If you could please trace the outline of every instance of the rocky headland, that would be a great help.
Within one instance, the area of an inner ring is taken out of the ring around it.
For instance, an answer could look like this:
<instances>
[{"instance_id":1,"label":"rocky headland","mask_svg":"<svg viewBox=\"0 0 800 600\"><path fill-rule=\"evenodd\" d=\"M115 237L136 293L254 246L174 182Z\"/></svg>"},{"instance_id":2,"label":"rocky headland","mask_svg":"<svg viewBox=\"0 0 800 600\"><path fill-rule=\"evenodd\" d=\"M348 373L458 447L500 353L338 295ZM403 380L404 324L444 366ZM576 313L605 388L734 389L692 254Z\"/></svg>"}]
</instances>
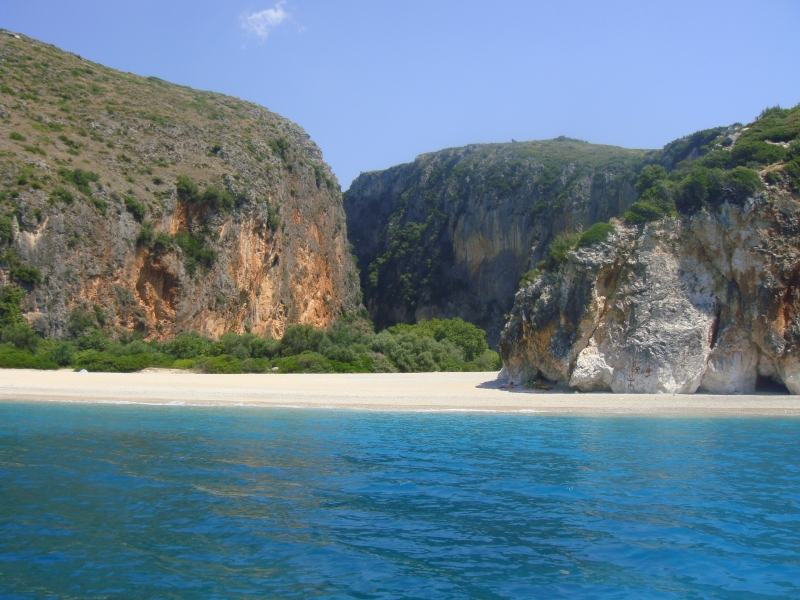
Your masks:
<instances>
[{"instance_id":1,"label":"rocky headland","mask_svg":"<svg viewBox=\"0 0 800 600\"><path fill-rule=\"evenodd\" d=\"M737 394L753 392L757 387L782 384L792 393L800 393L800 326L800 193L800 106L790 110L775 108L766 110L753 124L708 130L674 142L648 160L637 180L638 199L629 212L589 236L566 238L519 291L499 348L505 364L501 377L523 382L543 378L585 391L693 393L702 392Z\"/></svg>"}]
</instances>

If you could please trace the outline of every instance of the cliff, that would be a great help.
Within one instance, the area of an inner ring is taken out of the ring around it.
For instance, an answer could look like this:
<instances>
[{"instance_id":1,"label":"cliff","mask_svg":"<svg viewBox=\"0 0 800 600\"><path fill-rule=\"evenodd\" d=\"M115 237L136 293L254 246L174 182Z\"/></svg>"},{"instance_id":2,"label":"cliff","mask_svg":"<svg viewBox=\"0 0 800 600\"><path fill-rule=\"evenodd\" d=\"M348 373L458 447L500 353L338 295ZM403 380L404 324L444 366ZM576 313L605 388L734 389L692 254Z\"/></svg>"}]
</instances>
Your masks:
<instances>
[{"instance_id":1,"label":"cliff","mask_svg":"<svg viewBox=\"0 0 800 600\"><path fill-rule=\"evenodd\" d=\"M778 382L794 393L800 393L800 237L800 106L793 109L767 109L753 124L703 131L668 145L641 172L636 186L640 196L630 211L593 239L565 241L568 250L556 255L518 292L509 322L504 329L500 346L505 365L501 376L520 382L543 377L585 391L693 393L698 390L715 393L746 393Z\"/></svg>"},{"instance_id":2,"label":"cliff","mask_svg":"<svg viewBox=\"0 0 800 600\"><path fill-rule=\"evenodd\" d=\"M423 154L410 163L358 176L344 196L349 238L358 261L365 304L378 327L427 318L461 317L486 329L488 342L495 348L521 276L541 260L553 236L564 230L577 231L626 211L635 198L635 169L646 152L592 144L563 137L549 141L475 145Z\"/></svg>"},{"instance_id":3,"label":"cliff","mask_svg":"<svg viewBox=\"0 0 800 600\"><path fill-rule=\"evenodd\" d=\"M61 336L77 307L94 315L98 321L125 330L143 332L149 339L165 339L187 329L216 337L227 330L280 336L288 322L323 326L359 305L358 281L346 241L346 223L339 186L316 145L300 127L262 107L237 99L112 70L33 39L1 32L0 49L0 287L13 282L28 291L24 304L29 322L43 334Z\"/></svg>"}]
</instances>

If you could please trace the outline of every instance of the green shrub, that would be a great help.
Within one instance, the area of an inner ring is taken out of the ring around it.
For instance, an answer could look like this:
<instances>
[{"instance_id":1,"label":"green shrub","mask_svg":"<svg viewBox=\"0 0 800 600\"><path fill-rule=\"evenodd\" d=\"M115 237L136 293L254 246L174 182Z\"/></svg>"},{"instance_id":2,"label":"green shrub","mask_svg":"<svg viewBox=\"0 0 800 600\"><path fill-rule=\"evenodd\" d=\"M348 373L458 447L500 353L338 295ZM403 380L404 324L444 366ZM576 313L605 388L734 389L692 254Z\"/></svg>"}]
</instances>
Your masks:
<instances>
[{"instance_id":1,"label":"green shrub","mask_svg":"<svg viewBox=\"0 0 800 600\"><path fill-rule=\"evenodd\" d=\"M164 345L164 351L168 354L178 359L195 359L204 356L208 353L211 343L209 339L195 332L183 332L178 335L172 340Z\"/></svg>"},{"instance_id":2,"label":"green shrub","mask_svg":"<svg viewBox=\"0 0 800 600\"><path fill-rule=\"evenodd\" d=\"M217 257L217 253L213 249L205 247L205 238L191 233L184 228L175 233L174 239L175 243L180 247L183 253L185 261L185 266L190 273L194 273L196 265L199 264L208 270L212 267Z\"/></svg>"},{"instance_id":3,"label":"green shrub","mask_svg":"<svg viewBox=\"0 0 800 600\"><path fill-rule=\"evenodd\" d=\"M219 354L225 354L236 357L243 361L251 357L250 348L250 335L240 335L234 332L228 332L223 334L217 344L221 351Z\"/></svg>"},{"instance_id":4,"label":"green shrub","mask_svg":"<svg viewBox=\"0 0 800 600\"><path fill-rule=\"evenodd\" d=\"M713 198L717 197L721 191L724 174L721 169L710 169L703 167L696 167L679 184L677 188L675 202L677 210L683 214L692 214L702 209Z\"/></svg>"},{"instance_id":5,"label":"green shrub","mask_svg":"<svg viewBox=\"0 0 800 600\"><path fill-rule=\"evenodd\" d=\"M143 221L138 235L136 239L136 244L144 247L151 248L153 244L154 234L154 227L152 223L148 221Z\"/></svg>"},{"instance_id":6,"label":"green shrub","mask_svg":"<svg viewBox=\"0 0 800 600\"><path fill-rule=\"evenodd\" d=\"M57 369L58 365L48 360L42 356L36 356L25 350L19 350L12 344L0 345L0 368L35 369Z\"/></svg>"},{"instance_id":7,"label":"green shrub","mask_svg":"<svg viewBox=\"0 0 800 600\"><path fill-rule=\"evenodd\" d=\"M196 364L198 359L192 358L188 359L178 359L173 362L172 368L177 369L182 369L186 370L194 368Z\"/></svg>"},{"instance_id":8,"label":"green shrub","mask_svg":"<svg viewBox=\"0 0 800 600\"><path fill-rule=\"evenodd\" d=\"M107 214L108 203L102 199L96 198L92 198L91 200L96 209L104 216Z\"/></svg>"},{"instance_id":9,"label":"green shrub","mask_svg":"<svg viewBox=\"0 0 800 600\"><path fill-rule=\"evenodd\" d=\"M649 165L644 167L643 167L638 177L636 185L636 191L641 195L647 190L655 186L659 182L667 178L667 173L663 166L659 165Z\"/></svg>"},{"instance_id":10,"label":"green shrub","mask_svg":"<svg viewBox=\"0 0 800 600\"><path fill-rule=\"evenodd\" d=\"M271 366L270 361L264 358L250 358L243 361L242 366L243 373L265 373L270 372Z\"/></svg>"},{"instance_id":11,"label":"green shrub","mask_svg":"<svg viewBox=\"0 0 800 600\"><path fill-rule=\"evenodd\" d=\"M140 223L143 221L146 211L145 207L134 197L126 194L127 195L123 195L123 199L126 210L131 214L136 221Z\"/></svg>"},{"instance_id":12,"label":"green shrub","mask_svg":"<svg viewBox=\"0 0 800 600\"><path fill-rule=\"evenodd\" d=\"M280 219L277 214L277 210L271 203L267 203L267 218L266 223L267 227L270 231L275 232L280 228Z\"/></svg>"},{"instance_id":13,"label":"green shrub","mask_svg":"<svg viewBox=\"0 0 800 600\"><path fill-rule=\"evenodd\" d=\"M629 224L639 224L657 220L671 213L675 210L675 204L672 198L674 185L670 182L666 180L654 180L652 185L641 193L638 199L624 215L624 220Z\"/></svg>"},{"instance_id":14,"label":"green shrub","mask_svg":"<svg viewBox=\"0 0 800 600\"><path fill-rule=\"evenodd\" d=\"M228 212L234 208L234 198L230 191L221 189L215 186L207 186L202 195L202 201L207 203L216 210L220 210Z\"/></svg>"},{"instance_id":15,"label":"green shrub","mask_svg":"<svg viewBox=\"0 0 800 600\"><path fill-rule=\"evenodd\" d=\"M68 204L72 204L74 200L74 197L72 193L64 188L57 188L53 190L49 199L50 203L54 204L59 201Z\"/></svg>"},{"instance_id":16,"label":"green shrub","mask_svg":"<svg viewBox=\"0 0 800 600\"><path fill-rule=\"evenodd\" d=\"M411 330L404 330L400 328L394 335L387 330L376 335L372 342L372 350L385 355L395 364L400 372L458 371L463 362L464 356L461 349L447 339L438 342L431 337L419 335Z\"/></svg>"},{"instance_id":17,"label":"green shrub","mask_svg":"<svg viewBox=\"0 0 800 600\"><path fill-rule=\"evenodd\" d=\"M32 285L39 284L42 280L42 276L40 271L38 268L23 264L12 264L9 268L10 273L13 278L20 282Z\"/></svg>"},{"instance_id":18,"label":"green shrub","mask_svg":"<svg viewBox=\"0 0 800 600\"><path fill-rule=\"evenodd\" d=\"M19 322L19 323L8 325L3 328L0 336L0 340L6 344L10 343L20 350L25 350L35 355L41 339L26 322Z\"/></svg>"},{"instance_id":19,"label":"green shrub","mask_svg":"<svg viewBox=\"0 0 800 600\"><path fill-rule=\"evenodd\" d=\"M12 225L11 220L8 216L2 216L0 219L0 244L7 244L13 241L13 229Z\"/></svg>"},{"instance_id":20,"label":"green shrub","mask_svg":"<svg viewBox=\"0 0 800 600\"><path fill-rule=\"evenodd\" d=\"M90 171L86 171L79 168L72 170L63 168L59 170L59 174L64 182L70 183L73 185L86 196L91 196L91 189L89 185L90 183L99 181L99 174Z\"/></svg>"},{"instance_id":21,"label":"green shrub","mask_svg":"<svg viewBox=\"0 0 800 600\"><path fill-rule=\"evenodd\" d=\"M75 337L83 336L87 335L98 328L95 314L82 305L74 307L71 312L67 327L68 332Z\"/></svg>"},{"instance_id":22,"label":"green shrub","mask_svg":"<svg viewBox=\"0 0 800 600\"><path fill-rule=\"evenodd\" d=\"M372 373L394 373L398 372L397 367L383 354L375 352L370 352L368 356L372 359Z\"/></svg>"},{"instance_id":23,"label":"green shrub","mask_svg":"<svg viewBox=\"0 0 800 600\"><path fill-rule=\"evenodd\" d=\"M278 368L278 373L331 373L335 372L335 368L331 362L319 353L310 351L306 351L296 355L278 359L273 362Z\"/></svg>"},{"instance_id":24,"label":"green shrub","mask_svg":"<svg viewBox=\"0 0 800 600\"><path fill-rule=\"evenodd\" d=\"M298 355L304 352L309 351L316 353L319 349L324 337L324 332L314 328L310 325L297 324L299 325L288 325L280 342L279 351L280 355L286 357L294 355Z\"/></svg>"},{"instance_id":25,"label":"green shrub","mask_svg":"<svg viewBox=\"0 0 800 600\"><path fill-rule=\"evenodd\" d=\"M796 159L784 166L783 172L788 176L791 188L796 192L800 192L800 159Z\"/></svg>"},{"instance_id":26,"label":"green shrub","mask_svg":"<svg viewBox=\"0 0 800 600\"><path fill-rule=\"evenodd\" d=\"M733 148L731 160L732 164L746 166L755 165L753 166L768 165L785 160L788 154L788 150L784 147L762 141L748 140L742 140L740 139Z\"/></svg>"},{"instance_id":27,"label":"green shrub","mask_svg":"<svg viewBox=\"0 0 800 600\"><path fill-rule=\"evenodd\" d=\"M252 358L266 358L270 359L278 355L280 346L280 341L270 337L261 337L253 335L250 339L250 353Z\"/></svg>"},{"instance_id":28,"label":"green shrub","mask_svg":"<svg viewBox=\"0 0 800 600\"><path fill-rule=\"evenodd\" d=\"M120 372L125 373L138 371L153 366L163 366L163 362L158 360L157 356L149 352L127 355L118 355L105 351L90 349L75 354L74 365L77 369L85 369L92 372ZM169 361L170 366L173 361Z\"/></svg>"},{"instance_id":29,"label":"green shrub","mask_svg":"<svg viewBox=\"0 0 800 600\"><path fill-rule=\"evenodd\" d=\"M76 351L74 344L65 341L49 339L44 341L45 348L43 348L41 353L50 361L62 367L69 366L73 362Z\"/></svg>"},{"instance_id":30,"label":"green shrub","mask_svg":"<svg viewBox=\"0 0 800 600\"><path fill-rule=\"evenodd\" d=\"M17 141L25 141L26 137L21 134L17 132L12 131L9 135L10 139Z\"/></svg>"},{"instance_id":31,"label":"green shrub","mask_svg":"<svg viewBox=\"0 0 800 600\"><path fill-rule=\"evenodd\" d=\"M482 354L488 347L485 338L485 331L473 324L457 317L452 319L439 320L441 319L423 320L414 325L401 324L391 327L386 331L394 335L401 334L409 334L431 338L438 342L448 341L459 348L463 354L463 359L469 361Z\"/></svg>"},{"instance_id":32,"label":"green shrub","mask_svg":"<svg viewBox=\"0 0 800 600\"><path fill-rule=\"evenodd\" d=\"M44 156L46 156L46 151L37 145L27 145L22 147L25 149L25 150L34 154L38 154Z\"/></svg>"},{"instance_id":33,"label":"green shrub","mask_svg":"<svg viewBox=\"0 0 800 600\"><path fill-rule=\"evenodd\" d=\"M723 185L724 195L724 199L739 204L759 191L764 189L764 185L762 180L757 171L742 167L737 167L726 174Z\"/></svg>"},{"instance_id":34,"label":"green shrub","mask_svg":"<svg viewBox=\"0 0 800 600\"><path fill-rule=\"evenodd\" d=\"M5 286L0 292L0 327L4 327L24 322L21 309L21 302L25 295L25 291L16 286Z\"/></svg>"},{"instance_id":35,"label":"green shrub","mask_svg":"<svg viewBox=\"0 0 800 600\"><path fill-rule=\"evenodd\" d=\"M633 203L629 211L625 213L624 218L625 222L633 225L646 223L657 220L664 216L664 213L658 208L646 202L638 201Z\"/></svg>"},{"instance_id":36,"label":"green shrub","mask_svg":"<svg viewBox=\"0 0 800 600\"><path fill-rule=\"evenodd\" d=\"M75 338L75 343L79 351L90 350L105 351L112 345L112 341L107 333L99 329L92 329L80 335Z\"/></svg>"},{"instance_id":37,"label":"green shrub","mask_svg":"<svg viewBox=\"0 0 800 600\"><path fill-rule=\"evenodd\" d=\"M557 235L551 243L548 252L549 262L554 265L561 265L565 263L567 259L567 254L575 248L578 240L578 234L564 232Z\"/></svg>"},{"instance_id":38,"label":"green shrub","mask_svg":"<svg viewBox=\"0 0 800 600\"><path fill-rule=\"evenodd\" d=\"M775 106L766 109L757 117L756 121L750 124L747 131L743 132L742 138L776 142L786 142L794 140L800 136L800 109L796 107L792 109L784 109L779 106Z\"/></svg>"},{"instance_id":39,"label":"green shrub","mask_svg":"<svg viewBox=\"0 0 800 600\"><path fill-rule=\"evenodd\" d=\"M173 248L174 242L174 238L165 232L158 232L153 239L151 248L155 254L162 254L169 251Z\"/></svg>"},{"instance_id":40,"label":"green shrub","mask_svg":"<svg viewBox=\"0 0 800 600\"><path fill-rule=\"evenodd\" d=\"M209 374L235 374L244 372L242 362L239 358L223 354L223 355L201 358L196 362L195 367L198 371Z\"/></svg>"},{"instance_id":41,"label":"green shrub","mask_svg":"<svg viewBox=\"0 0 800 600\"><path fill-rule=\"evenodd\" d=\"M526 287L535 281L541 274L541 270L537 269L533 269L526 272L522 275L518 285L518 288Z\"/></svg>"},{"instance_id":42,"label":"green shrub","mask_svg":"<svg viewBox=\"0 0 800 600\"><path fill-rule=\"evenodd\" d=\"M725 202L730 202L739 206L746 199L764 188L764 184L756 171L742 167L737 167L729 171L696 167L677 185L675 205L678 211L684 214L691 214L707 206L717 206Z\"/></svg>"},{"instance_id":43,"label":"green shrub","mask_svg":"<svg viewBox=\"0 0 800 600\"><path fill-rule=\"evenodd\" d=\"M609 234L615 231L614 225L600 222L595 224L580 234L577 241L577 247L587 247L604 242L608 239Z\"/></svg>"},{"instance_id":44,"label":"green shrub","mask_svg":"<svg viewBox=\"0 0 800 600\"><path fill-rule=\"evenodd\" d=\"M275 155L280 157L282 160L286 160L286 152L290 147L290 143L284 136L276 139L267 142L269 146Z\"/></svg>"},{"instance_id":45,"label":"green shrub","mask_svg":"<svg viewBox=\"0 0 800 600\"><path fill-rule=\"evenodd\" d=\"M502 360L497 352L491 350L487 350L473 361L467 362L461 366L461 370L465 372L494 372L499 371L502 367Z\"/></svg>"},{"instance_id":46,"label":"green shrub","mask_svg":"<svg viewBox=\"0 0 800 600\"><path fill-rule=\"evenodd\" d=\"M182 174L177 176L176 185L176 190L179 198L184 201L191 202L197 198L198 194L198 186L187 176Z\"/></svg>"}]
</instances>

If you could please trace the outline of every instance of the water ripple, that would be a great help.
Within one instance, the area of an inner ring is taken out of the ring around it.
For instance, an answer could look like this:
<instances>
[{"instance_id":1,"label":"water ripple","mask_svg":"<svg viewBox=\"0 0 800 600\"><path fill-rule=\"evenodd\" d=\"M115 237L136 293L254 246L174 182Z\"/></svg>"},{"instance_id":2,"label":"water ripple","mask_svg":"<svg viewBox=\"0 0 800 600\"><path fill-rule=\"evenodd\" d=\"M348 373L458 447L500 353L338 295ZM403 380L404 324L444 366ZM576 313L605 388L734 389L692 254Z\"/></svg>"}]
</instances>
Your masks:
<instances>
[{"instance_id":1,"label":"water ripple","mask_svg":"<svg viewBox=\"0 0 800 600\"><path fill-rule=\"evenodd\" d=\"M610 598L771 598L800 596L800 419L731 419L602 418L450 413L382 413L253 408L19 403L0 405L0 594L4 597L182 597L471 598L573 597Z\"/></svg>"}]
</instances>

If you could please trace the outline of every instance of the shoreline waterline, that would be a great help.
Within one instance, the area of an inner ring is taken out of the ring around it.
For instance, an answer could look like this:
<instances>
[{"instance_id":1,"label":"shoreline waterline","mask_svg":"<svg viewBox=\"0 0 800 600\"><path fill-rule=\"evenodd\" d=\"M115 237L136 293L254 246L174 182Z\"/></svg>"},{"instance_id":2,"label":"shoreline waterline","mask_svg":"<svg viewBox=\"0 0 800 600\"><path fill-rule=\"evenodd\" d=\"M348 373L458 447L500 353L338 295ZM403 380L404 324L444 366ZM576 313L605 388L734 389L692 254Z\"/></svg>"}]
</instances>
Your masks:
<instances>
[{"instance_id":1,"label":"shoreline waterline","mask_svg":"<svg viewBox=\"0 0 800 600\"><path fill-rule=\"evenodd\" d=\"M501 389L495 373L307 374L265 374L210 375L162 370L151 370L135 373L80 373L69 371L44 371L4 369L0 372L0 402L27 401L117 404L145 404L175 406L255 406L279 408L304 408L412 412L451 412L594 415L757 416L800 416L800 396L776 394L742 395L708 395L577 393L567 391L511 390Z\"/></svg>"}]
</instances>

